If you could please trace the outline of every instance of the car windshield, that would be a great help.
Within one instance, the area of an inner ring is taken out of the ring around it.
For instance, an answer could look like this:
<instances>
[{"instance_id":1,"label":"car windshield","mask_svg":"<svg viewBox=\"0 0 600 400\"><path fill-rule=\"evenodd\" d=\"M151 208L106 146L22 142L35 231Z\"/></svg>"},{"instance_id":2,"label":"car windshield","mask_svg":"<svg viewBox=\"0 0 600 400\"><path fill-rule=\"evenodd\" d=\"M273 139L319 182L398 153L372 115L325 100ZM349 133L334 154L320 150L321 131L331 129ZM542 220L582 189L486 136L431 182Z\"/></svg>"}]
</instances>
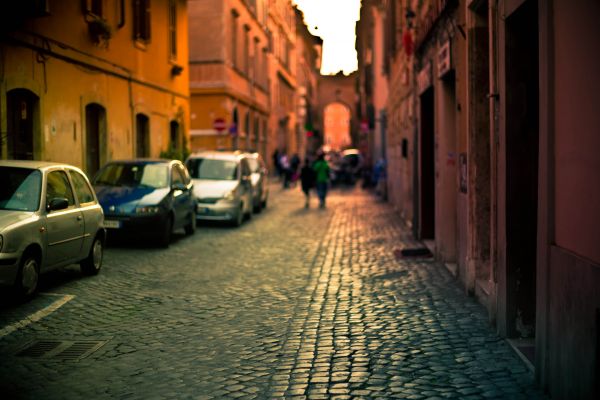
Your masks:
<instances>
[{"instance_id":1,"label":"car windshield","mask_svg":"<svg viewBox=\"0 0 600 400\"><path fill-rule=\"evenodd\" d=\"M0 167L0 209L5 210L36 211L39 207L42 176L41 171L24 168L6 167Z\"/></svg>"},{"instance_id":2,"label":"car windshield","mask_svg":"<svg viewBox=\"0 0 600 400\"><path fill-rule=\"evenodd\" d=\"M194 158L187 161L187 167L192 178L196 179L217 180L236 180L237 178L238 163L235 161L216 159L198 158Z\"/></svg>"},{"instance_id":3,"label":"car windshield","mask_svg":"<svg viewBox=\"0 0 600 400\"><path fill-rule=\"evenodd\" d=\"M156 188L164 188L168 186L168 165L160 163L153 164L133 163L111 163L104 167L95 178L94 185L121 186Z\"/></svg>"}]
</instances>

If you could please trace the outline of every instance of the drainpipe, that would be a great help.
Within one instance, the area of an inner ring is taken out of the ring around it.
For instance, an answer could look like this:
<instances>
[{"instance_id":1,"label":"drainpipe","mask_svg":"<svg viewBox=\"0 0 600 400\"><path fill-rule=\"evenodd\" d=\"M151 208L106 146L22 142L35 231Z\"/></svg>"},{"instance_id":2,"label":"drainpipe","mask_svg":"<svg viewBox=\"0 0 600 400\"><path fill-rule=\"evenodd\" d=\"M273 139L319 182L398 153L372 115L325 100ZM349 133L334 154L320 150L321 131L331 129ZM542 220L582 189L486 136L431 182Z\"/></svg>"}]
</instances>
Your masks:
<instances>
[{"instance_id":1,"label":"drainpipe","mask_svg":"<svg viewBox=\"0 0 600 400\"><path fill-rule=\"evenodd\" d=\"M489 2L488 11L489 43L489 92L490 134L491 151L490 158L491 199L490 248L490 257L491 279L495 287L497 283L497 256L498 252L497 245L497 232L498 222L497 218L498 172L497 167L499 140L499 126L498 122L499 115L498 70L498 28L497 24L498 6L498 0L493 0ZM496 292L493 297L497 297Z\"/></svg>"}]
</instances>

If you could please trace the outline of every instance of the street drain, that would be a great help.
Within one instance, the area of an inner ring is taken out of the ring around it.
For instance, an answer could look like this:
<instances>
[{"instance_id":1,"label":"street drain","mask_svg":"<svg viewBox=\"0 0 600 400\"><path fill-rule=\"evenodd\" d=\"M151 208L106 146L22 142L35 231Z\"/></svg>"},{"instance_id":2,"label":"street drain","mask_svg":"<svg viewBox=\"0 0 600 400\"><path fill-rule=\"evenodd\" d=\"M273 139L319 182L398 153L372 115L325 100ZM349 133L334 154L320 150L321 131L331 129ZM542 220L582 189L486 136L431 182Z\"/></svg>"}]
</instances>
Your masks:
<instances>
[{"instance_id":1,"label":"street drain","mask_svg":"<svg viewBox=\"0 0 600 400\"><path fill-rule=\"evenodd\" d=\"M75 361L85 358L103 346L108 341L88 340L64 340L60 341L54 340L39 340L28 345L23 349L16 353L16 357L22 357L48 360Z\"/></svg>"},{"instance_id":2,"label":"street drain","mask_svg":"<svg viewBox=\"0 0 600 400\"><path fill-rule=\"evenodd\" d=\"M425 247L419 247L415 248L394 249L394 255L397 260L404 259L425 258L429 258L433 256L433 255L429 249Z\"/></svg>"}]
</instances>

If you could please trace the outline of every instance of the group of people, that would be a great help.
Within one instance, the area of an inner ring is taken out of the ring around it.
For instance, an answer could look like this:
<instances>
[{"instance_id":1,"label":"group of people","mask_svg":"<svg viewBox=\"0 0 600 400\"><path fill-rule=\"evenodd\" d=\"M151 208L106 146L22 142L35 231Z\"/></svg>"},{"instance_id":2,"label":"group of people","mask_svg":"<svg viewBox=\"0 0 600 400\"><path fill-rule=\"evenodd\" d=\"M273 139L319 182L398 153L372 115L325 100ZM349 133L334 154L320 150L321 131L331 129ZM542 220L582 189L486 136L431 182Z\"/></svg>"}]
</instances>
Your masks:
<instances>
[{"instance_id":1,"label":"group of people","mask_svg":"<svg viewBox=\"0 0 600 400\"><path fill-rule=\"evenodd\" d=\"M301 183L301 188L305 196L305 208L310 208L310 193L313 188L316 189L320 208L325 208L326 204L326 199L330 176L330 167L326 160L324 152L319 152L314 160L308 155L305 158L304 162L298 174L298 167L300 164L300 159L296 153L289 160L286 153L280 153L277 149L272 157L278 174L282 180L283 184L283 188L288 188L299 179Z\"/></svg>"}]
</instances>

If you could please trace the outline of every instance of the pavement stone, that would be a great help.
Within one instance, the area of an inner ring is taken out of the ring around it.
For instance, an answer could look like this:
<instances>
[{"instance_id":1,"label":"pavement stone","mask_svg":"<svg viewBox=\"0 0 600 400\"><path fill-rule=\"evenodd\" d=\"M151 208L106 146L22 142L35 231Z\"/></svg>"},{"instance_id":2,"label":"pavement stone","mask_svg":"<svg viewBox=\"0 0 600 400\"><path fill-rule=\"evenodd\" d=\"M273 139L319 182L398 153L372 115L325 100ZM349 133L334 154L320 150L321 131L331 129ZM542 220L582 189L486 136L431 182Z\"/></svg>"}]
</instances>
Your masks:
<instances>
[{"instance_id":1,"label":"pavement stone","mask_svg":"<svg viewBox=\"0 0 600 400\"><path fill-rule=\"evenodd\" d=\"M273 184L268 208L237 229L211 224L201 225L194 236L177 235L169 249L157 249L138 243L113 246L106 251L103 270L97 277L83 278L75 266L44 276L43 293L28 303L0 305L0 329L52 303L59 295L75 295L74 299L46 317L0 338L0 391L10 398L79 399L84 398L162 399L279 398L403 398L407 399L472 398L545 398L534 386L531 374L504 340L500 339L489 325L484 308L465 293L441 263L425 259L396 260L393 249L417 245L392 208L360 189L331 191L327 209L304 209L304 199L298 188L283 191ZM101 348L87 357L75 362L18 357L14 354L26 344L39 339L71 340L84 339L107 340Z\"/></svg>"}]
</instances>

